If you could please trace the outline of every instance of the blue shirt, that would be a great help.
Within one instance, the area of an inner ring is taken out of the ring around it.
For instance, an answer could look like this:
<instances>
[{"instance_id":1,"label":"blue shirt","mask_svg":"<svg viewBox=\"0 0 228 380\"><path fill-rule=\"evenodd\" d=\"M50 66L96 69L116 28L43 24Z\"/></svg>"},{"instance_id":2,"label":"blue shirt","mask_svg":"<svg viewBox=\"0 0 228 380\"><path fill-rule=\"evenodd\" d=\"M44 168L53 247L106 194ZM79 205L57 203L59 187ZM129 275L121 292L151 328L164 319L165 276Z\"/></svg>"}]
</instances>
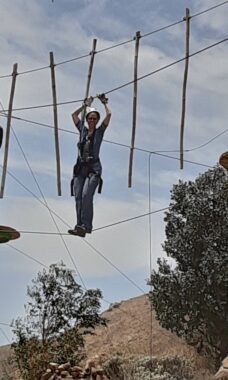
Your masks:
<instances>
[{"instance_id":1,"label":"blue shirt","mask_svg":"<svg viewBox=\"0 0 228 380\"><path fill-rule=\"evenodd\" d=\"M105 130L106 129L104 124L103 123L94 131L93 146L93 156L94 160L98 160L99 158L100 147L102 142ZM85 127L84 126L81 120L80 119L76 126L80 133L81 137L81 141L85 139L88 134L88 129ZM91 164L92 169L98 174L101 174L102 170L102 166L101 165L100 160L96 162Z\"/></svg>"}]
</instances>

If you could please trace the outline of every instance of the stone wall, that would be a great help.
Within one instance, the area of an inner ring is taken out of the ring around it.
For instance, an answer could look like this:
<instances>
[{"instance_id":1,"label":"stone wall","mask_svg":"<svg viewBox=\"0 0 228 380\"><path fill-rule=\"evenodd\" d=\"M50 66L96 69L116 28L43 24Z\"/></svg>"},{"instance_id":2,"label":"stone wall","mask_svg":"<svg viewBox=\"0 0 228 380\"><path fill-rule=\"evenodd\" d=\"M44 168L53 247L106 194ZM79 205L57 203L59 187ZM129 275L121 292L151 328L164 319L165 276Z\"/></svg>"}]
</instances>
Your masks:
<instances>
[{"instance_id":1,"label":"stone wall","mask_svg":"<svg viewBox=\"0 0 228 380\"><path fill-rule=\"evenodd\" d=\"M84 367L76 366L71 366L70 363L65 363L60 365L56 363L49 363L48 367L45 373L42 375L41 380L59 380L63 378L67 380L73 379L77 379L100 380L107 380L103 370L99 363L98 357L94 357L96 358L88 359Z\"/></svg>"}]
</instances>

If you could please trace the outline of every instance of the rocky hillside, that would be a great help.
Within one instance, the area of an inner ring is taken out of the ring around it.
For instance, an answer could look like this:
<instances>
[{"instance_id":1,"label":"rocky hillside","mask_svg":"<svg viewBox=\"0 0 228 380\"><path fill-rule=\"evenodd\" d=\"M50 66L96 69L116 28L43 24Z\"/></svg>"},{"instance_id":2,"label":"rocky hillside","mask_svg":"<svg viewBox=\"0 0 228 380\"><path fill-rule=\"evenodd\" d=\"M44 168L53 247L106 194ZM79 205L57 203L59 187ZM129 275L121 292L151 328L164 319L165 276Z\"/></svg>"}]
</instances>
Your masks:
<instances>
[{"instance_id":1,"label":"rocky hillside","mask_svg":"<svg viewBox=\"0 0 228 380\"><path fill-rule=\"evenodd\" d=\"M105 354L105 356L110 356L117 352L129 354L150 355L151 351L153 356L162 357L167 355L172 356L176 355L181 356L185 356L193 361L196 372L196 379L203 380L213 379L213 375L209 371L207 361L198 354L193 347L188 346L185 341L179 338L174 334L162 328L152 313L152 320L151 318L150 305L147 296L141 296L114 304L102 315L109 320L107 328L99 327L95 330L97 335L87 337L86 342L86 350L89 357L95 354Z\"/></svg>"},{"instance_id":2,"label":"rocky hillside","mask_svg":"<svg viewBox=\"0 0 228 380\"><path fill-rule=\"evenodd\" d=\"M213 375L209 370L209 365L206 360L198 355L194 348L189 346L181 339L161 327L153 314L151 319L150 305L146 296L141 296L117 303L112 305L108 310L103 313L103 316L109 320L108 327L98 327L95 331L95 335L87 336L86 341L86 351L89 358L97 354L104 354L106 358L116 353L144 355L150 355L151 351L153 356L161 357L166 356L184 356L192 361L195 369L195 380L208 380L213 379ZM0 348L0 358L6 358L9 354L9 348L6 346Z\"/></svg>"}]
</instances>

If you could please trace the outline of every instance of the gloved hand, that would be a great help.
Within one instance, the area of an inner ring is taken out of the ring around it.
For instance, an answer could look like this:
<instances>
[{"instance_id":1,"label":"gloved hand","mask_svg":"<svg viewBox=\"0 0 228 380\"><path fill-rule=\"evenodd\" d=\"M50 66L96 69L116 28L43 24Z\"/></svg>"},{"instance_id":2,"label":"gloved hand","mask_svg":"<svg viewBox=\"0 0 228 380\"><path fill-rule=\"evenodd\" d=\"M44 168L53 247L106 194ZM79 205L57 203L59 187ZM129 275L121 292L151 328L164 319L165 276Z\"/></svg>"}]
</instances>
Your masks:
<instances>
[{"instance_id":1,"label":"gloved hand","mask_svg":"<svg viewBox=\"0 0 228 380\"><path fill-rule=\"evenodd\" d=\"M102 104L107 104L108 103L108 99L105 95L104 93L100 94L97 94L97 98L101 101Z\"/></svg>"},{"instance_id":2,"label":"gloved hand","mask_svg":"<svg viewBox=\"0 0 228 380\"><path fill-rule=\"evenodd\" d=\"M90 107L94 99L91 95L90 97L84 99L84 100L83 104L88 107Z\"/></svg>"}]
</instances>

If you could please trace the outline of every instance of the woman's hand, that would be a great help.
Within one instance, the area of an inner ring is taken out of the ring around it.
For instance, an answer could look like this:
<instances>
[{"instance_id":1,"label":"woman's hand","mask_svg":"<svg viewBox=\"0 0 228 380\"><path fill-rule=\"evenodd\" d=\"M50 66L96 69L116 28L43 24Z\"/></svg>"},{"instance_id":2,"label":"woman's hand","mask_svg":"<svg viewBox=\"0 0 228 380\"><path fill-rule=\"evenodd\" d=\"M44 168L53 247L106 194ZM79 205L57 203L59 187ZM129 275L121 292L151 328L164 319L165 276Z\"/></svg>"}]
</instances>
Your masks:
<instances>
[{"instance_id":1,"label":"woman's hand","mask_svg":"<svg viewBox=\"0 0 228 380\"><path fill-rule=\"evenodd\" d=\"M84 106L90 107L94 99L91 95L90 97L84 99L84 103L83 101Z\"/></svg>"},{"instance_id":2,"label":"woman's hand","mask_svg":"<svg viewBox=\"0 0 228 380\"><path fill-rule=\"evenodd\" d=\"M105 95L104 93L100 94L97 94L97 98L101 101L102 104L107 104L108 103L108 99Z\"/></svg>"}]
</instances>

